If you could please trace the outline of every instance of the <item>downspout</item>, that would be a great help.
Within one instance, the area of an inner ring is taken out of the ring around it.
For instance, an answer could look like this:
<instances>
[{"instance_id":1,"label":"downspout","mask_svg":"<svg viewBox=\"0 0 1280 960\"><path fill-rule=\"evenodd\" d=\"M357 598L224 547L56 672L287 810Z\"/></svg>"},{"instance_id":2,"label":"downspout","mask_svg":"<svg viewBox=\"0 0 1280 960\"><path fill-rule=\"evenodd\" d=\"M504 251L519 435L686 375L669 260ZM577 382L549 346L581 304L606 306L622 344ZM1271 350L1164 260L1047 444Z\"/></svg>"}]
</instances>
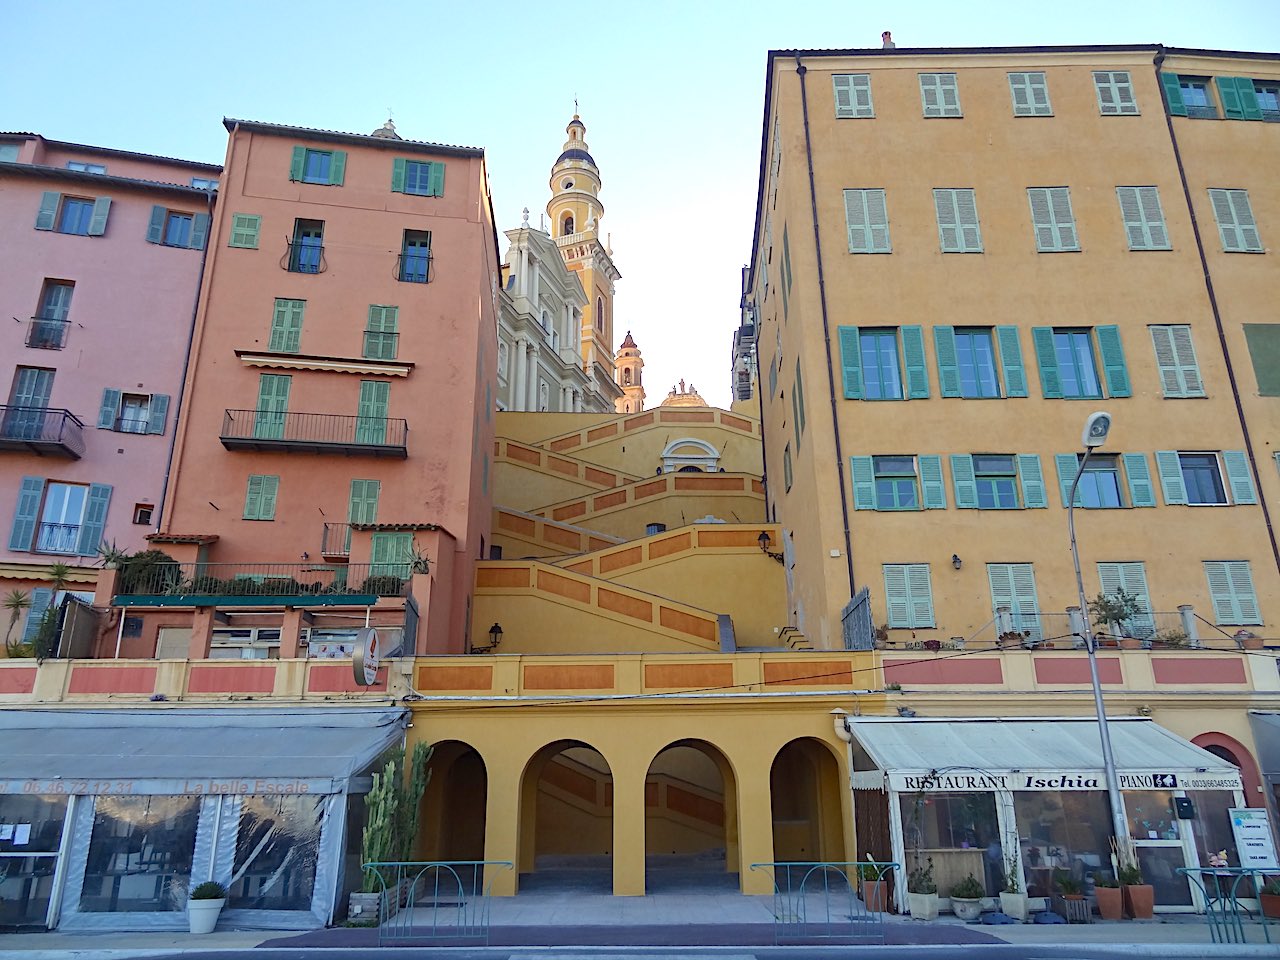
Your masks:
<instances>
[{"instance_id":1,"label":"downspout","mask_svg":"<svg viewBox=\"0 0 1280 960\"><path fill-rule=\"evenodd\" d=\"M842 516L846 563L850 598L856 593L852 555L848 498L845 493L844 460L838 418L838 407L832 355L829 316L825 287L825 278L822 254L814 169L805 78L808 69L802 64L800 54L796 54L796 71L799 77L807 164L823 332L836 459L838 486Z\"/></svg>"},{"instance_id":2,"label":"downspout","mask_svg":"<svg viewBox=\"0 0 1280 960\"><path fill-rule=\"evenodd\" d=\"M1164 48L1160 47L1154 58L1156 84L1161 93L1161 101L1173 151L1200 261L1206 289L1243 438L1258 499L1263 515L1276 566L1280 571L1280 549L1265 496L1235 372L1197 218L1171 115L1164 93L1160 70L1165 58Z\"/></svg>"}]
</instances>

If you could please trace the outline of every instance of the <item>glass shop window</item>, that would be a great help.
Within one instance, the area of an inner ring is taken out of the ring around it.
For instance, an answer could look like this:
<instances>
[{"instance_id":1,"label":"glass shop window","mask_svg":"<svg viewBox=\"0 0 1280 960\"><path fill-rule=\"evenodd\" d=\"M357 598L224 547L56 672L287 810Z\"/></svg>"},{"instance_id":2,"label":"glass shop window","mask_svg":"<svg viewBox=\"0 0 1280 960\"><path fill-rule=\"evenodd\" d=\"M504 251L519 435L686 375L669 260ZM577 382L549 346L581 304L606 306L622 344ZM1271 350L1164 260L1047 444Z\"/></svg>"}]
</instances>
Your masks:
<instances>
[{"instance_id":1,"label":"glass shop window","mask_svg":"<svg viewBox=\"0 0 1280 960\"><path fill-rule=\"evenodd\" d=\"M0 855L0 900L0 929L44 925L52 893L56 856L62 834L67 804L66 796L0 795Z\"/></svg>"},{"instance_id":2,"label":"glass shop window","mask_svg":"<svg viewBox=\"0 0 1280 960\"><path fill-rule=\"evenodd\" d=\"M186 907L200 802L197 796L100 796L95 799L94 818L80 903L81 912L183 912Z\"/></svg>"},{"instance_id":3,"label":"glass shop window","mask_svg":"<svg viewBox=\"0 0 1280 960\"><path fill-rule=\"evenodd\" d=\"M1110 814L1105 792L1100 791L1014 792L1014 806L1027 894L1033 897L1044 897L1054 894L1055 879L1065 875L1080 883L1082 891L1091 894L1093 874L1112 875L1110 856Z\"/></svg>"},{"instance_id":4,"label":"glass shop window","mask_svg":"<svg viewBox=\"0 0 1280 960\"><path fill-rule=\"evenodd\" d=\"M1227 865L1233 867L1241 866L1231 822L1229 810L1236 806L1233 791L1188 791L1186 795L1192 801L1195 817L1193 823L1200 866L1209 866L1211 856L1225 852Z\"/></svg>"},{"instance_id":5,"label":"glass shop window","mask_svg":"<svg viewBox=\"0 0 1280 960\"><path fill-rule=\"evenodd\" d=\"M313 895L325 797L300 795L250 795L242 798L233 872L226 908L281 910L310 910Z\"/></svg>"},{"instance_id":6,"label":"glass shop window","mask_svg":"<svg viewBox=\"0 0 1280 960\"><path fill-rule=\"evenodd\" d=\"M971 874L983 885L988 896L996 896L1003 885L1002 854L993 792L969 793L923 793L900 796L907 874L918 866L924 869L932 859L933 877L941 897L949 897L951 888Z\"/></svg>"}]
</instances>

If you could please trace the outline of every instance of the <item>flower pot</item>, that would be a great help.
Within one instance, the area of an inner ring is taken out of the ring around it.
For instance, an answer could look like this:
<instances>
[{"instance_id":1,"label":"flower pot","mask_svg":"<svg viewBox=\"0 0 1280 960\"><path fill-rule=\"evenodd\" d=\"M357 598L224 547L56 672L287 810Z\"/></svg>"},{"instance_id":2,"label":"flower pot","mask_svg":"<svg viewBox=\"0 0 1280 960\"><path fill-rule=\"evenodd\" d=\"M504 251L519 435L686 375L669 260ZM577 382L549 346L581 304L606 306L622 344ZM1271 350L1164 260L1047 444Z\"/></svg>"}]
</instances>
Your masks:
<instances>
[{"instance_id":1,"label":"flower pot","mask_svg":"<svg viewBox=\"0 0 1280 960\"><path fill-rule=\"evenodd\" d=\"M1002 890L999 895L1002 912L1008 916L1024 923L1029 916L1028 899L1026 893L1012 893Z\"/></svg>"},{"instance_id":2,"label":"flower pot","mask_svg":"<svg viewBox=\"0 0 1280 960\"><path fill-rule=\"evenodd\" d=\"M1105 887L1095 886L1095 895L1099 916L1105 920L1121 920L1123 916L1123 896L1120 887Z\"/></svg>"},{"instance_id":3,"label":"flower pot","mask_svg":"<svg viewBox=\"0 0 1280 960\"><path fill-rule=\"evenodd\" d=\"M1153 915L1154 892L1152 884L1142 884L1140 885L1127 885L1122 888L1126 914L1133 919L1151 919Z\"/></svg>"},{"instance_id":4,"label":"flower pot","mask_svg":"<svg viewBox=\"0 0 1280 960\"><path fill-rule=\"evenodd\" d=\"M1143 641L1137 638L1125 637L1119 640L1119 648L1126 650L1135 650L1143 648Z\"/></svg>"},{"instance_id":5,"label":"flower pot","mask_svg":"<svg viewBox=\"0 0 1280 960\"><path fill-rule=\"evenodd\" d=\"M221 910L225 904L225 899L189 900L187 908L190 934L210 934L214 929Z\"/></svg>"},{"instance_id":6,"label":"flower pot","mask_svg":"<svg viewBox=\"0 0 1280 960\"><path fill-rule=\"evenodd\" d=\"M1280 894L1272 894L1262 893L1259 897L1263 916L1270 918L1275 918L1280 919Z\"/></svg>"},{"instance_id":7,"label":"flower pot","mask_svg":"<svg viewBox=\"0 0 1280 960\"><path fill-rule=\"evenodd\" d=\"M876 879L863 879L861 883L862 887L862 895L867 911L881 913L886 911L887 907L886 902L887 886L884 880Z\"/></svg>"},{"instance_id":8,"label":"flower pot","mask_svg":"<svg viewBox=\"0 0 1280 960\"><path fill-rule=\"evenodd\" d=\"M954 896L950 898L954 914L961 920L967 922L978 919L982 911L981 899L958 898Z\"/></svg>"},{"instance_id":9,"label":"flower pot","mask_svg":"<svg viewBox=\"0 0 1280 960\"><path fill-rule=\"evenodd\" d=\"M1239 640L1241 649L1248 650L1259 650L1263 649L1263 639L1260 637L1246 637Z\"/></svg>"},{"instance_id":10,"label":"flower pot","mask_svg":"<svg viewBox=\"0 0 1280 960\"><path fill-rule=\"evenodd\" d=\"M928 920L936 919L939 907L939 899L936 893L920 894L908 892L907 897L910 915L913 919Z\"/></svg>"}]
</instances>

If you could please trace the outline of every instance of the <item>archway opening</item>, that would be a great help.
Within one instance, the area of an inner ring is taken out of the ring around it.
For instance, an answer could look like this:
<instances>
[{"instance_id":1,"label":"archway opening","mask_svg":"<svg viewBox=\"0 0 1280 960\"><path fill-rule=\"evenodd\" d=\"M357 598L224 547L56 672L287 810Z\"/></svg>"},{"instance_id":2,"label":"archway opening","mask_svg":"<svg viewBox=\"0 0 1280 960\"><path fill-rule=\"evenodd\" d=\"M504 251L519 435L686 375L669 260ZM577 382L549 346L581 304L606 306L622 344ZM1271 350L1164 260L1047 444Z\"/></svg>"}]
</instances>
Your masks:
<instances>
[{"instance_id":1,"label":"archway opening","mask_svg":"<svg viewBox=\"0 0 1280 960\"><path fill-rule=\"evenodd\" d=\"M818 741L806 738L789 742L776 755L770 771L770 785L774 860L780 862L842 862L846 860L841 812L841 794L838 766L829 749Z\"/></svg>"},{"instance_id":2,"label":"archway opening","mask_svg":"<svg viewBox=\"0 0 1280 960\"><path fill-rule=\"evenodd\" d=\"M721 751L702 741L688 740L674 743L659 752L650 765L645 783L646 892L669 893L685 890L736 890L739 872L736 785L732 769Z\"/></svg>"},{"instance_id":3,"label":"archway opening","mask_svg":"<svg viewBox=\"0 0 1280 960\"><path fill-rule=\"evenodd\" d=\"M485 859L485 838L487 803L487 770L483 759L473 747L460 741L443 741L433 745L432 757L428 765L430 776L422 801L419 836L415 845L419 856L427 860L460 861L480 861Z\"/></svg>"},{"instance_id":4,"label":"archway opening","mask_svg":"<svg viewBox=\"0 0 1280 960\"><path fill-rule=\"evenodd\" d=\"M545 746L529 761L522 780L519 851L520 888L522 892L554 889L588 893L612 893L613 883L613 784L610 766L596 749L577 741L562 741Z\"/></svg>"},{"instance_id":5,"label":"archway opening","mask_svg":"<svg viewBox=\"0 0 1280 960\"><path fill-rule=\"evenodd\" d=\"M566 215L562 222L562 227L561 236L567 236L573 234L574 230L574 219L572 215Z\"/></svg>"}]
</instances>

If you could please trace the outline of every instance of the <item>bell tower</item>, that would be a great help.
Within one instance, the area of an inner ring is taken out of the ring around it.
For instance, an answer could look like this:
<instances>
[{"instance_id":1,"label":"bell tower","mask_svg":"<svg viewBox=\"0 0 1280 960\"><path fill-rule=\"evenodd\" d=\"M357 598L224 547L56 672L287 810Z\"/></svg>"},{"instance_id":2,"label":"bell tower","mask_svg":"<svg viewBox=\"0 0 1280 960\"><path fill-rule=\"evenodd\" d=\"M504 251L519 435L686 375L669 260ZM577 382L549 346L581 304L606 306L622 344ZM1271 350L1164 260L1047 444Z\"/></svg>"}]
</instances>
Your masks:
<instances>
[{"instance_id":1,"label":"bell tower","mask_svg":"<svg viewBox=\"0 0 1280 960\"><path fill-rule=\"evenodd\" d=\"M619 349L616 360L616 379L623 392L623 397L616 400L616 412L625 414L638 413L644 409L645 392L642 383L642 370L644 362L629 330Z\"/></svg>"}]
</instances>

